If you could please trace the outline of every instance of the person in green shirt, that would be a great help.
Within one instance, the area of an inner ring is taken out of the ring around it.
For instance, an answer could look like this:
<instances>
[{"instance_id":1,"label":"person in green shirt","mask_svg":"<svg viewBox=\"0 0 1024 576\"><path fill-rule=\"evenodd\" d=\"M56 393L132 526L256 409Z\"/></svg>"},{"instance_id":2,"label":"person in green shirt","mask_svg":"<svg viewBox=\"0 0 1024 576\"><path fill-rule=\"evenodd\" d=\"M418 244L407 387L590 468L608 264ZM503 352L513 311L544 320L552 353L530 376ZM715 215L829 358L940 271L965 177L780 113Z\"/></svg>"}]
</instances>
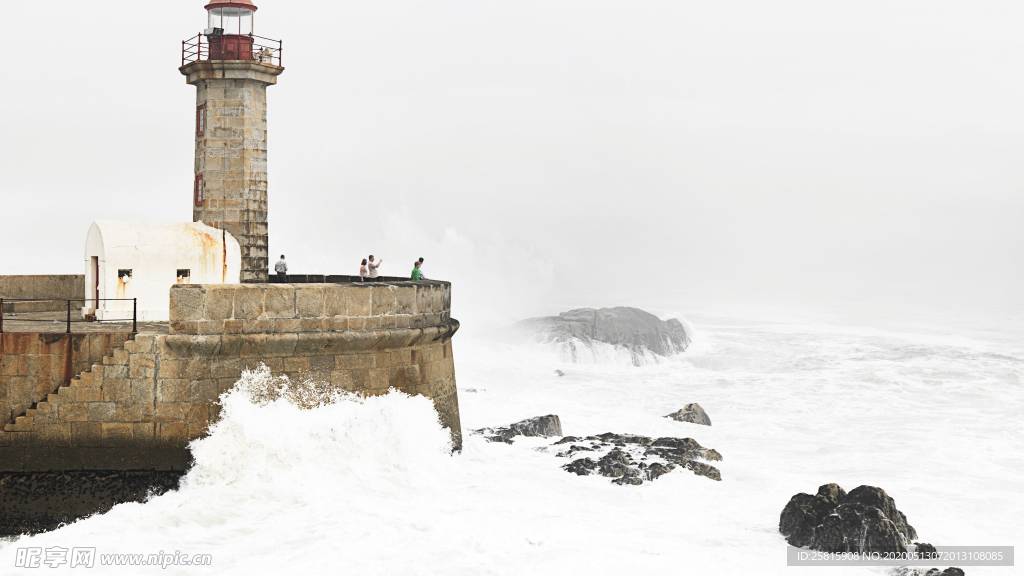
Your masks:
<instances>
[{"instance_id":1,"label":"person in green shirt","mask_svg":"<svg viewBox=\"0 0 1024 576\"><path fill-rule=\"evenodd\" d=\"M416 280L421 280L421 276L419 268L420 268L420 261L414 262L414 267L411 273L411 279L415 281Z\"/></svg>"}]
</instances>

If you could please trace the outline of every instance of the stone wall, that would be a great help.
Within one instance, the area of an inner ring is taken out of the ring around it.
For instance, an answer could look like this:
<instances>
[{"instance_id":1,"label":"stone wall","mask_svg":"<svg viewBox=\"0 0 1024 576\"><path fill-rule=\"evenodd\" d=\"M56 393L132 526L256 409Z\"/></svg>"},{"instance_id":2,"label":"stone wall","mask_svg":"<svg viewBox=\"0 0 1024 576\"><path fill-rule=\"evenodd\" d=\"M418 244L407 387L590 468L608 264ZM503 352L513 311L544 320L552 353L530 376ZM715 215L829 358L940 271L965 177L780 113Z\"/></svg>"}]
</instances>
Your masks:
<instances>
[{"instance_id":1,"label":"stone wall","mask_svg":"<svg viewBox=\"0 0 1024 576\"><path fill-rule=\"evenodd\" d=\"M84 285L84 275L9 275L0 277L0 298L29 299L33 298L62 300L83 298L85 290ZM66 302L4 302L3 312L8 313L53 311L65 310L67 306ZM81 302L72 302L72 309L81 308Z\"/></svg>"},{"instance_id":2,"label":"stone wall","mask_svg":"<svg viewBox=\"0 0 1024 576\"><path fill-rule=\"evenodd\" d=\"M205 126L202 134L195 133L195 174L203 177L204 197L200 206L193 205L194 221L201 221L216 228L226 229L240 243L242 260L241 282L266 282L268 273L267 182L267 130L266 87L275 83L283 68L263 63L242 61L234 62L200 61L183 66L180 70L197 89L197 106L203 106L205 111Z\"/></svg>"},{"instance_id":3,"label":"stone wall","mask_svg":"<svg viewBox=\"0 0 1024 576\"><path fill-rule=\"evenodd\" d=\"M178 285L171 288L170 313L172 334L275 334L332 332L386 329L419 328L438 325L450 320L450 283L434 281L401 281L384 283L313 284L213 285Z\"/></svg>"},{"instance_id":4,"label":"stone wall","mask_svg":"<svg viewBox=\"0 0 1024 576\"><path fill-rule=\"evenodd\" d=\"M110 354L127 340L129 333L84 333L73 334L51 333L2 333L0 337L0 428L28 410L34 403L42 400L96 363L102 363L104 357Z\"/></svg>"},{"instance_id":5,"label":"stone wall","mask_svg":"<svg viewBox=\"0 0 1024 576\"><path fill-rule=\"evenodd\" d=\"M410 394L426 395L434 401L441 423L451 431L456 448L462 445L451 338L460 324L450 318L450 284L443 282L401 282L357 285L178 285L170 288L171 335L139 335L103 359L103 363L40 403L0 436L0 470L9 471L79 468L109 470L153 469L184 470L190 463L186 442L203 435L218 415L217 398L236 384L243 370L265 365L276 375L316 379L340 389L370 395L383 394L393 387Z\"/></svg>"}]
</instances>

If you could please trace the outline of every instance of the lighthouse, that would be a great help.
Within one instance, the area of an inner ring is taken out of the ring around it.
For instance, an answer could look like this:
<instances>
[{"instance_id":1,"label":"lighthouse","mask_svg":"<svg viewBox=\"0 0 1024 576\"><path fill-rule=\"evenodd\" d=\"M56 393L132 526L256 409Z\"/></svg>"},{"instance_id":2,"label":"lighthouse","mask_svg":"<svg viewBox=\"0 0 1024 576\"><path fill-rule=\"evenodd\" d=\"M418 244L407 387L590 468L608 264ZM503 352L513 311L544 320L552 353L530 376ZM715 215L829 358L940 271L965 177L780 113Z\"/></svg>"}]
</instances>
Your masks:
<instances>
[{"instance_id":1,"label":"lighthouse","mask_svg":"<svg viewBox=\"0 0 1024 576\"><path fill-rule=\"evenodd\" d=\"M254 35L253 23L257 7L248 0L212 0L206 5L207 25L203 32L182 43L182 64L179 70L188 83L196 87L194 179L191 194L193 220L227 232L237 240L241 251L240 282L245 283L263 283L268 281L268 268L267 87L274 84L284 69L281 65L281 42Z\"/></svg>"}]
</instances>

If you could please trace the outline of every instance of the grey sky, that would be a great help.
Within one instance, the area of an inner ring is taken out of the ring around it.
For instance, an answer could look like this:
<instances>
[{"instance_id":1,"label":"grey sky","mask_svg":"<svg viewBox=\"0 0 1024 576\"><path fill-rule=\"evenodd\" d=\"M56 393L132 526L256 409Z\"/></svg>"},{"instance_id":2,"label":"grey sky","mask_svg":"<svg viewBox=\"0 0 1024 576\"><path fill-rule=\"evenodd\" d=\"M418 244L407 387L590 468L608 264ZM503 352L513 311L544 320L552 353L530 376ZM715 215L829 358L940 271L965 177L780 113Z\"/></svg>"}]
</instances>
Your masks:
<instances>
[{"instance_id":1,"label":"grey sky","mask_svg":"<svg viewBox=\"0 0 1024 576\"><path fill-rule=\"evenodd\" d=\"M1021 64L1024 5L1018 2L603 2L599 1L293 2L261 0L255 20L255 34L283 39L285 72L269 91L270 254L287 253L295 271L353 273L370 251L384 257L386 273L406 275L414 258L424 256L428 276L455 280L462 293L583 304L624 303L630 293L670 294L678 300L710 294L760 295L940 292L1019 305L1024 282L1024 68ZM0 147L4 273L79 273L85 233L93 219L191 220L194 90L179 73L180 41L205 27L204 3L61 2L5 5L4 29L7 52ZM522 277L533 280L527 291L510 285Z\"/></svg>"}]
</instances>

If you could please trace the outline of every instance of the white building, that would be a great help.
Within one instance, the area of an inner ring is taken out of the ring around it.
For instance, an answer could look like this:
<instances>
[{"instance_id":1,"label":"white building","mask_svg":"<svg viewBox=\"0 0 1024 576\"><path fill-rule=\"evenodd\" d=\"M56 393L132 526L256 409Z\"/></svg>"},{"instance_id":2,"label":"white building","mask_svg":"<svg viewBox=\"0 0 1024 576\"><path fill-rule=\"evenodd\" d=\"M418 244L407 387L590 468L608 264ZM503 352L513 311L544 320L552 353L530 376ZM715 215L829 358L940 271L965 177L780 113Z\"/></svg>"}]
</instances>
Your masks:
<instances>
[{"instance_id":1,"label":"white building","mask_svg":"<svg viewBox=\"0 0 1024 576\"><path fill-rule=\"evenodd\" d=\"M138 321L169 321L169 290L172 285L181 283L236 284L240 282L241 254L239 244L231 234L199 222L150 222L94 221L87 234L85 252L85 300L82 314L96 314L98 320L132 320L133 298L137 299ZM104 299L125 299L120 301L104 301Z\"/></svg>"}]
</instances>

